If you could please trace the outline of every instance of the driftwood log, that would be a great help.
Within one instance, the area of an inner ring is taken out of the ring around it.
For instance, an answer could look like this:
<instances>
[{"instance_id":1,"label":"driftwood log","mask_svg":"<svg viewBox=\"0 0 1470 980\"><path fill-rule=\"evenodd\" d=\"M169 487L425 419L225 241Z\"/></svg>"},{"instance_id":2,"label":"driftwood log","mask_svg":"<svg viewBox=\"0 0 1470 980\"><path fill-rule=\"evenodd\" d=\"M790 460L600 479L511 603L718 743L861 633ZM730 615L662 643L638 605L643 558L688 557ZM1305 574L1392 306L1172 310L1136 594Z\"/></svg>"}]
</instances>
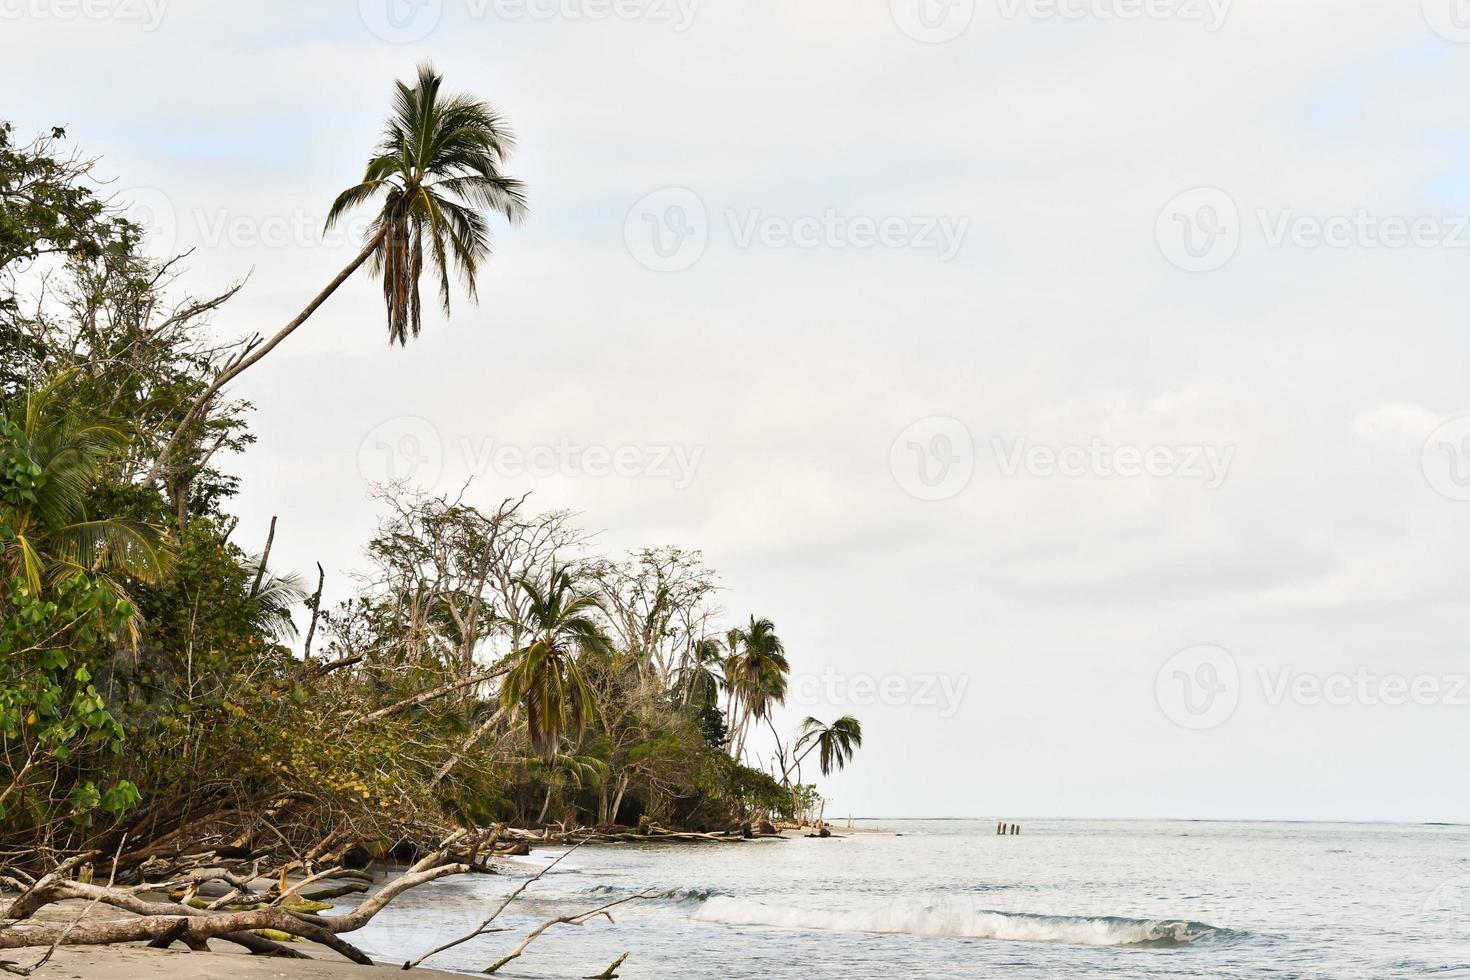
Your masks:
<instances>
[{"instance_id":1,"label":"driftwood log","mask_svg":"<svg viewBox=\"0 0 1470 980\"><path fill-rule=\"evenodd\" d=\"M660 893L656 891L647 891L618 899L607 903L597 908L578 913L555 917L544 922L533 930L508 954L484 970L484 974L494 974L511 961L521 956L532 943L551 927L560 924L580 926L597 917L605 917L609 922L613 921L610 911L614 907L631 902L657 897ZM621 958L608 969L609 974L622 962Z\"/></svg>"},{"instance_id":2,"label":"driftwood log","mask_svg":"<svg viewBox=\"0 0 1470 980\"><path fill-rule=\"evenodd\" d=\"M640 842L738 843L745 839L740 830L712 833L668 830L656 824L648 824L645 830L614 828L573 828L560 831L540 830L506 829L504 839L544 845L557 844ZM751 835L775 839L787 839L779 833Z\"/></svg>"},{"instance_id":3,"label":"driftwood log","mask_svg":"<svg viewBox=\"0 0 1470 980\"><path fill-rule=\"evenodd\" d=\"M319 943L358 964L373 965L367 955L341 937L362 928L399 895L420 885L472 870L482 850L494 847L496 834L478 837L466 848L467 832L454 834L351 911L331 917L291 909L305 884L331 876L333 871L315 873L296 886L256 895L248 879L223 868L199 868L171 881L126 886L100 885L72 878L72 873L91 855L80 855L25 888L0 914L0 949L144 942L163 948L176 942L203 951L211 939L221 939L260 954L297 957L303 955L257 933L266 930ZM132 918L52 924L31 921L40 909L66 900L81 900L133 913ZM207 883L222 884L227 890L221 898L196 907L198 889ZM182 890L181 901L149 897Z\"/></svg>"}]
</instances>

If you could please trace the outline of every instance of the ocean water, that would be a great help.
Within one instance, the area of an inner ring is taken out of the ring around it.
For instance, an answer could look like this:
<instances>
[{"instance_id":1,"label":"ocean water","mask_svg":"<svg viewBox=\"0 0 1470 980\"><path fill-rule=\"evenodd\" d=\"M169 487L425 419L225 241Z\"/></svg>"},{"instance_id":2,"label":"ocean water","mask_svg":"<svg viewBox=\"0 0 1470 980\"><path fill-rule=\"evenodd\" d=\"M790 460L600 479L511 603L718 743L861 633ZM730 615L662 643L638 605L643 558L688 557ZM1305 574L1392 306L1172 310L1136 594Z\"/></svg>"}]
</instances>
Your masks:
<instances>
[{"instance_id":1,"label":"ocean water","mask_svg":"<svg viewBox=\"0 0 1470 980\"><path fill-rule=\"evenodd\" d=\"M554 927L498 974L505 977L584 977L599 973L624 950L631 954L618 973L625 978L1089 977L1164 978L1197 977L1470 977L1470 826L1022 820L1022 835L996 837L994 821L863 820L848 837L744 843L583 846L525 892L498 921L510 931L482 937L432 959L425 965L478 974L542 921L652 888L663 897L612 909L613 920ZM565 849L548 847L507 867L504 875L452 878L405 894L352 940L384 962L396 962L469 931L515 886Z\"/></svg>"}]
</instances>

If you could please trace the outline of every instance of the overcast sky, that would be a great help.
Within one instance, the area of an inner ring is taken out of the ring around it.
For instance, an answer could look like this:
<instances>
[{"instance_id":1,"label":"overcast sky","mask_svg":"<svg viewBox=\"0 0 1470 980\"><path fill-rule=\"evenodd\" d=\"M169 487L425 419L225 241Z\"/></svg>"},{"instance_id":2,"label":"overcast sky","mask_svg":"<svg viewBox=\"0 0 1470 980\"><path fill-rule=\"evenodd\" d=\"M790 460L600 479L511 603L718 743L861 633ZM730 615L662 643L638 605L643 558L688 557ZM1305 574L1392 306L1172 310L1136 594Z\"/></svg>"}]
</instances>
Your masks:
<instances>
[{"instance_id":1,"label":"overcast sky","mask_svg":"<svg viewBox=\"0 0 1470 980\"><path fill-rule=\"evenodd\" d=\"M0 0L4 111L26 133L61 124L155 225L157 250L194 248L186 285L202 294L255 271L215 324L227 336L277 329L354 254L351 241L319 232L330 199L359 175L388 109L391 84L430 57L455 88L493 100L520 135L511 170L528 183L532 215L522 228L497 227L497 253L480 281L481 304L429 322L420 342L389 350L376 285L361 275L240 384L261 442L230 465L245 479L238 540L254 549L277 514L276 563L308 571L320 559L339 598L377 517L366 482L397 474L489 504L530 489L541 508L574 507L608 552L661 543L701 549L722 575L731 619L753 612L776 621L798 675L784 720L858 714L867 740L851 771L829 782L830 814L1470 820L1466 572L1470 570L1470 352L1469 9L1455 0L636 0L457 0L211 3L200 0Z\"/></svg>"}]
</instances>

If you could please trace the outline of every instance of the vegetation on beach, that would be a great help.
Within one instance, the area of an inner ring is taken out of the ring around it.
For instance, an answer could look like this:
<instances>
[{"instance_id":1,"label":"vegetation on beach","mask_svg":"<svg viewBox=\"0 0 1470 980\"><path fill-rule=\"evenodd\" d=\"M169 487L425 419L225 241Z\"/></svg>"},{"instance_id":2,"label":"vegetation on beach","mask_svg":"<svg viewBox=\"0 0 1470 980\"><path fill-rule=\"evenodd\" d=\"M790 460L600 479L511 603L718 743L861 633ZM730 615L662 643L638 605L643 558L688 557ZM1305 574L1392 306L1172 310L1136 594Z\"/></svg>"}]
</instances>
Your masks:
<instances>
[{"instance_id":1,"label":"vegetation on beach","mask_svg":"<svg viewBox=\"0 0 1470 980\"><path fill-rule=\"evenodd\" d=\"M443 92L441 78L428 68L396 89L392 118L362 178L333 202L330 221L369 201L380 207L357 257L270 340L217 341L209 320L241 287L202 297L184 291L182 257L150 258L142 230L109 204L90 178L91 160L67 152L63 130L26 143L0 122L0 782L0 883L29 895L91 893L72 878L90 863L130 885L233 862L287 876L397 853L436 856L423 870L476 867L506 825L637 826L728 832L754 820L810 817L820 801L800 766L815 751L824 775L843 767L862 740L856 719L808 723L785 750L772 711L785 700L790 665L774 623L755 616L730 629L718 604L718 580L696 552L666 547L600 557L568 513L536 513L523 497L486 508L397 486L379 488L383 516L355 595L330 610L297 578L238 545L228 503L239 487L221 460L252 445L247 405L226 395L226 386L296 330L364 265L382 284L390 343L404 343L421 331L420 277L430 270L446 314L456 276L473 299L477 274L491 254L489 214L517 222L527 213L523 187L504 170L514 142L501 116L485 102ZM251 918L252 928L327 930L319 917L274 905ZM770 772L748 766L747 739L763 725L777 738ZM280 948L214 922L180 939L225 936L264 953ZM0 928L0 949L19 934Z\"/></svg>"}]
</instances>

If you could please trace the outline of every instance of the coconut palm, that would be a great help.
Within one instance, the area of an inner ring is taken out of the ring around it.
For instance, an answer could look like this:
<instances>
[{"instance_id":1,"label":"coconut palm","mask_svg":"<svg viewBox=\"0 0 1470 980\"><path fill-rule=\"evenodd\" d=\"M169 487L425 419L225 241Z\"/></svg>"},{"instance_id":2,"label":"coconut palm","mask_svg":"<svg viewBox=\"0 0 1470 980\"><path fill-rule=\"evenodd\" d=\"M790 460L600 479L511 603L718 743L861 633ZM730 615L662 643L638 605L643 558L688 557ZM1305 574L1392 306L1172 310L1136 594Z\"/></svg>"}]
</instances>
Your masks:
<instances>
[{"instance_id":1,"label":"coconut palm","mask_svg":"<svg viewBox=\"0 0 1470 980\"><path fill-rule=\"evenodd\" d=\"M278 640L284 642L295 638L299 633L292 616L292 609L306 598L308 594L306 583L299 574L293 572L277 573L267 568L261 569L262 557L253 555L241 564L252 574L260 573L260 583L251 596L256 604L261 625Z\"/></svg>"},{"instance_id":2,"label":"coconut palm","mask_svg":"<svg viewBox=\"0 0 1470 980\"><path fill-rule=\"evenodd\" d=\"M751 724L765 718L773 705L784 704L790 667L784 653L784 647L770 619L751 617L747 626L737 630L739 653L731 655L726 662L726 680L738 718L735 727L733 754L737 760L743 756L746 735Z\"/></svg>"},{"instance_id":3,"label":"coconut palm","mask_svg":"<svg viewBox=\"0 0 1470 980\"><path fill-rule=\"evenodd\" d=\"M536 820L537 826L545 824L555 796L568 789L578 791L594 784L605 777L607 770L606 761L590 754L562 753L557 751L550 760L538 756L524 762L528 769L545 783L543 801Z\"/></svg>"},{"instance_id":4,"label":"coconut palm","mask_svg":"<svg viewBox=\"0 0 1470 980\"><path fill-rule=\"evenodd\" d=\"M471 300L476 298L476 275L493 250L487 214L495 211L516 224L528 211L522 183L502 172L515 141L503 118L490 104L466 95L452 95L442 92L442 76L426 63L419 67L415 86L397 82L392 113L382 140L359 182L343 191L334 201L326 222L329 229L356 207L376 199L382 202L361 252L299 314L271 338L223 370L192 405L156 459L148 477L150 483L162 473L182 434L226 384L257 362L304 323L345 282L366 263L382 283L390 343L405 344L409 336L418 337L421 325L420 280L426 265L431 267L439 289L439 302L446 315L450 312L451 277L458 273Z\"/></svg>"},{"instance_id":5,"label":"coconut palm","mask_svg":"<svg viewBox=\"0 0 1470 980\"><path fill-rule=\"evenodd\" d=\"M581 654L611 655L611 645L597 617L603 608L595 594L579 590L569 570L553 565L544 584L522 578L517 584L524 597L518 624L531 641L511 654L511 665L499 692L505 709L523 708L531 744L546 760L553 758L562 736L571 730L580 736L593 709L591 690L578 663Z\"/></svg>"},{"instance_id":6,"label":"coconut palm","mask_svg":"<svg viewBox=\"0 0 1470 980\"><path fill-rule=\"evenodd\" d=\"M819 752L819 766L823 775L827 776L844 768L862 742L862 731L860 722L853 716L844 716L828 725L809 715L801 725L801 734L793 747L794 760L782 775L785 783L791 770L799 767L802 761L814 750Z\"/></svg>"},{"instance_id":7,"label":"coconut palm","mask_svg":"<svg viewBox=\"0 0 1470 980\"><path fill-rule=\"evenodd\" d=\"M715 704L724 681L725 647L717 637L705 637L694 643L683 665L676 671L674 679L674 694L684 706Z\"/></svg>"},{"instance_id":8,"label":"coconut palm","mask_svg":"<svg viewBox=\"0 0 1470 980\"><path fill-rule=\"evenodd\" d=\"M130 440L121 428L81 417L64 401L64 390L75 374L67 371L16 399L18 411L0 420L0 574L7 583L18 575L33 593L81 572L106 577L119 596L127 594L117 575L151 583L159 580L172 555L161 529L142 522L116 518L100 519L90 515L87 501L101 479L104 466L125 454Z\"/></svg>"}]
</instances>

